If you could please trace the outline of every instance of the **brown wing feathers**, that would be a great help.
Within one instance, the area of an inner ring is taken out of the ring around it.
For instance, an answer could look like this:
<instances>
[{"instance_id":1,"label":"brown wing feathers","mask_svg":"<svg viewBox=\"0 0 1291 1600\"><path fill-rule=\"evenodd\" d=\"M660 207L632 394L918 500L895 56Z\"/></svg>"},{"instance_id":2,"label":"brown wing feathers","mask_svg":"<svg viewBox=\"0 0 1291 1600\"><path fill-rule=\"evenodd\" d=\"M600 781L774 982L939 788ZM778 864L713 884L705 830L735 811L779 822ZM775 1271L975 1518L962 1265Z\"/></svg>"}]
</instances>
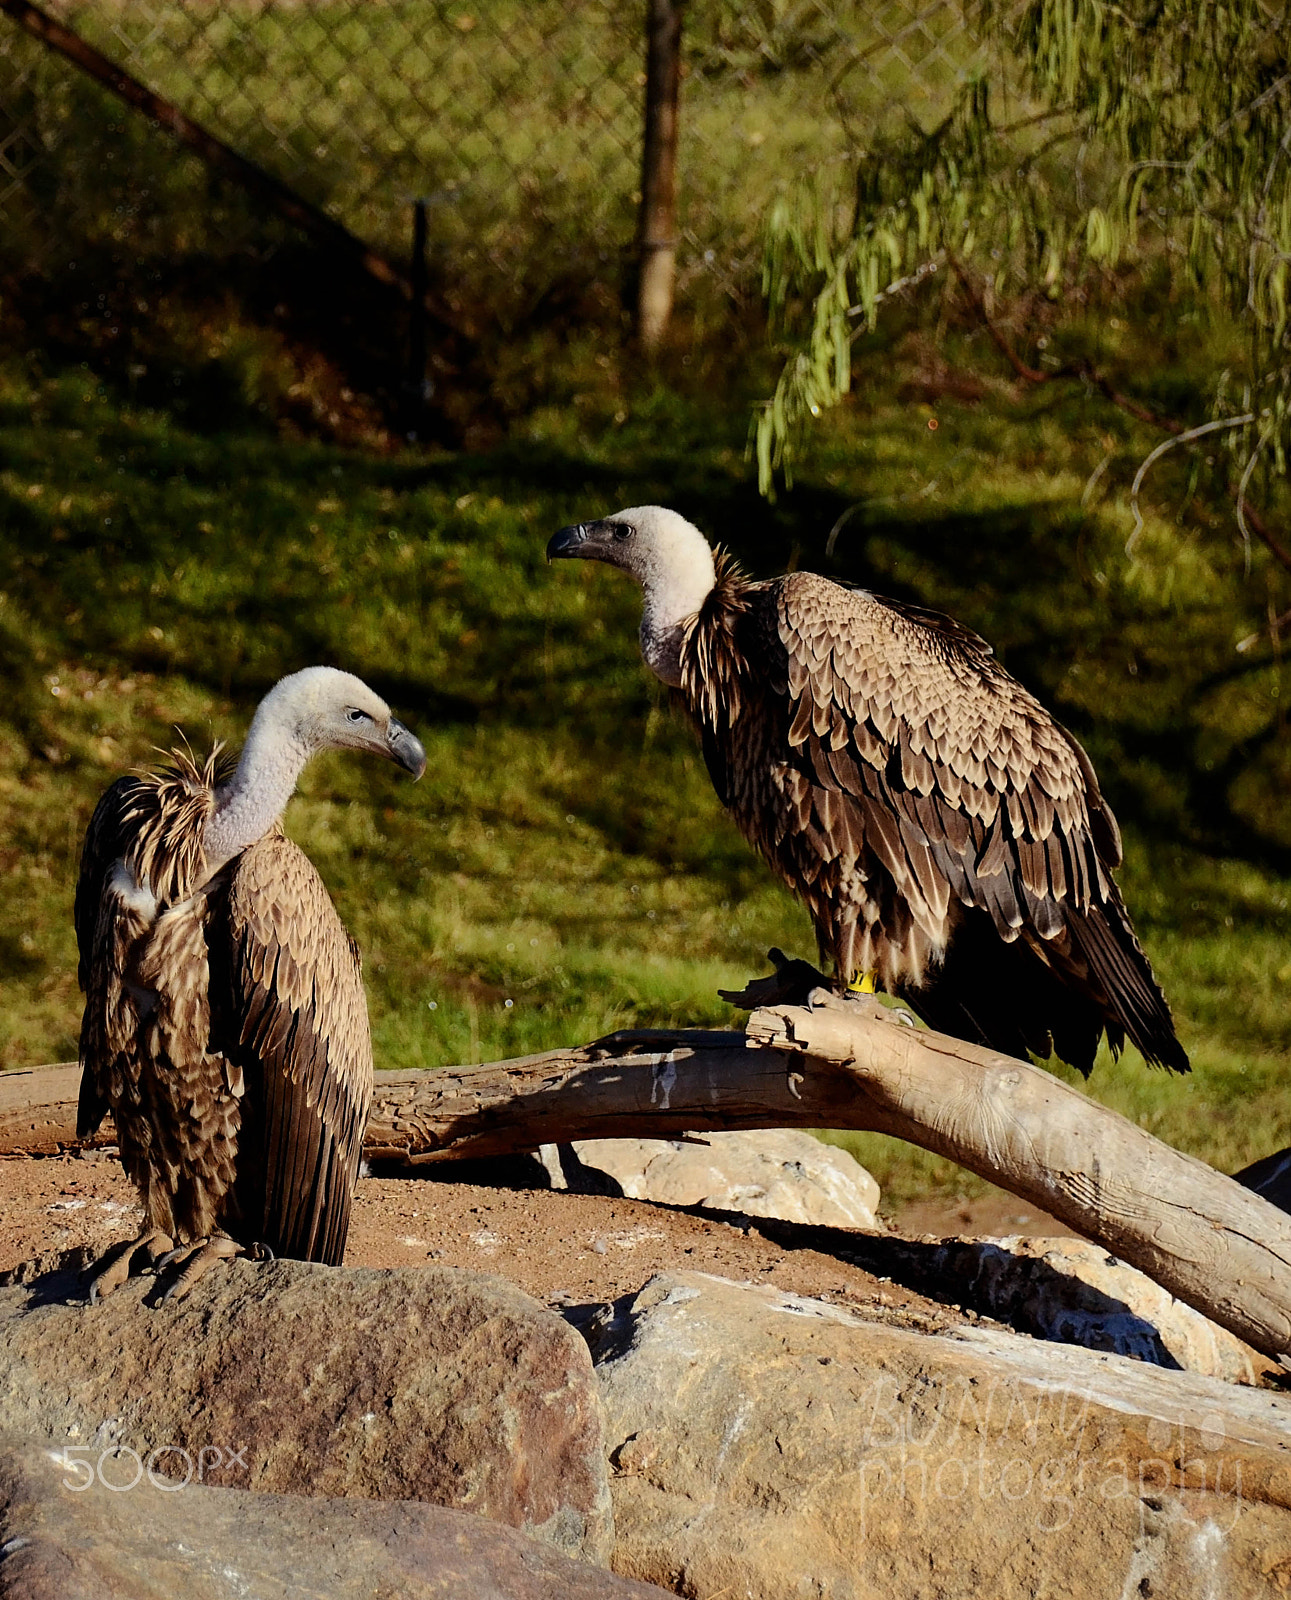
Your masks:
<instances>
[{"instance_id":1,"label":"brown wing feathers","mask_svg":"<svg viewBox=\"0 0 1291 1600\"><path fill-rule=\"evenodd\" d=\"M689 641L683 692L726 776L723 795L747 834L807 904L844 981L860 950L930 1023L1017 1054L1019 1045L1046 1055L1052 1042L1068 1060L1088 1071L1102 1030L1116 1049L1127 1032L1148 1060L1187 1070L1168 1011L1110 875L1120 861L1120 837L1085 752L995 660L985 642L949 618L849 589L809 573L752 585L722 556L716 585ZM738 681L742 714L722 716L722 691ZM760 758L774 777L761 787L749 770Z\"/></svg>"},{"instance_id":2,"label":"brown wing feathers","mask_svg":"<svg viewBox=\"0 0 1291 1600\"><path fill-rule=\"evenodd\" d=\"M230 959L226 981L231 1016L242 1021L224 1047L242 1066L247 1080L247 1126L255 1128L255 1148L245 1148L238 1192L245 1228L280 1254L329 1261L341 1259L372 1083L370 1041L357 956L321 881L304 854L276 831L241 856L230 882L226 912Z\"/></svg>"},{"instance_id":3,"label":"brown wing feathers","mask_svg":"<svg viewBox=\"0 0 1291 1600\"><path fill-rule=\"evenodd\" d=\"M126 846L125 814L129 811L136 779L123 776L106 791L96 807L85 836L74 903L74 921L78 946L78 983L86 998L79 1053L86 1066L80 1084L77 1136L84 1139L96 1132L109 1108L107 1079L126 1041L120 1035L120 1014L113 1000L120 994L125 960L132 939L144 930L141 918L135 929L115 928L117 903L107 904L105 897L108 876Z\"/></svg>"},{"instance_id":4,"label":"brown wing feathers","mask_svg":"<svg viewBox=\"0 0 1291 1600\"><path fill-rule=\"evenodd\" d=\"M201 861L201 830L212 807L217 751L200 771L186 752L175 752L175 765L166 771L118 780L101 799L87 832L74 908L86 1000L81 1037L82 1078L77 1129L87 1135L112 1110L124 1165L141 1192L151 1226L198 1236L210 1231L231 1175L239 1108L218 1067L209 1061L204 897L190 892Z\"/></svg>"},{"instance_id":5,"label":"brown wing feathers","mask_svg":"<svg viewBox=\"0 0 1291 1600\"><path fill-rule=\"evenodd\" d=\"M119 779L101 799L86 834L74 909L85 995L79 1130L88 1135L113 1110L125 1166L141 1191L151 1225L194 1239L221 1225L247 1243L266 1242L280 1255L340 1262L371 1089L371 1052L357 955L312 864L276 830L231 863L195 896L204 824L214 805L216 754L201 770L180 751L166 773Z\"/></svg>"}]
</instances>

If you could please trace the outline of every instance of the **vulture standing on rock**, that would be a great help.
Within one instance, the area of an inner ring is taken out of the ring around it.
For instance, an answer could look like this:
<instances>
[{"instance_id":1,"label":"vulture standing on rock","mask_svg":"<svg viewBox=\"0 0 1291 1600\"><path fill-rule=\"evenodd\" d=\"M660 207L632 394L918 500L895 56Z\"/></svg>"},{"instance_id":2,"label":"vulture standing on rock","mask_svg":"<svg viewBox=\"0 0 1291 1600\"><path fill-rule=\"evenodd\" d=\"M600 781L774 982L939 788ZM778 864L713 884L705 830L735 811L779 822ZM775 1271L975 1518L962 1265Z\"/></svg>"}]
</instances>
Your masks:
<instances>
[{"instance_id":1,"label":"vulture standing on rock","mask_svg":"<svg viewBox=\"0 0 1291 1600\"><path fill-rule=\"evenodd\" d=\"M235 771L221 770L218 746L200 771L188 751L176 750L169 771L118 779L100 800L86 834L74 907L84 993L78 1137L88 1137L112 1111L123 1165L141 1193L146 1231L98 1263L91 1300L119 1286L135 1264L183 1267L167 1294L184 1294L215 1259L241 1254L341 1262L373 1083L371 1049L359 956L311 862L283 833L280 819L305 763L324 748L365 750L386 756L419 778L426 764L421 744L362 680L331 668L313 667L282 679L260 704Z\"/></svg>"},{"instance_id":2,"label":"vulture standing on rock","mask_svg":"<svg viewBox=\"0 0 1291 1600\"><path fill-rule=\"evenodd\" d=\"M988 644L951 618L803 572L756 583L675 511L645 506L563 529L550 540L547 557L596 559L626 570L643 587L642 652L649 667L675 691L697 728L715 789L745 835L808 908L839 985L897 994L934 1028L1018 1057L1055 1054L1088 1074L1103 1031L1117 1054L1128 1036L1149 1063L1188 1070L1165 999L1135 934L1112 874L1122 860L1118 828L1085 751L994 658Z\"/></svg>"}]
</instances>

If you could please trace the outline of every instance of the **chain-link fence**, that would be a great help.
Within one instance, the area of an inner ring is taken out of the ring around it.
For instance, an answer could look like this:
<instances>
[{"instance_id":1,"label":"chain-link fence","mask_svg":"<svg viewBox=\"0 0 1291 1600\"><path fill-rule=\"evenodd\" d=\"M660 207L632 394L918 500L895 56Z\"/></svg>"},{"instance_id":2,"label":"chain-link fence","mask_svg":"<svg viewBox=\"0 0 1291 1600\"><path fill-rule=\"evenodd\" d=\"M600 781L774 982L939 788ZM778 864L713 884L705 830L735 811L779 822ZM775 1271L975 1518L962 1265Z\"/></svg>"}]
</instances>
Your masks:
<instances>
[{"instance_id":1,"label":"chain-link fence","mask_svg":"<svg viewBox=\"0 0 1291 1600\"><path fill-rule=\"evenodd\" d=\"M445 292L492 305L503 315L560 279L616 281L632 250L640 185L645 0L184 0L91 0L48 6L52 15L167 102L397 262L406 260L413 197L430 201L431 279ZM854 154L893 115L931 123L978 61L977 50L958 0L701 0L685 10L681 99L679 283L683 294L703 279L724 292L756 292L760 218L777 185ZM0 15L0 272L48 271L83 240L116 243L134 253L226 252L258 225L255 211L212 180L202 163L4 15Z\"/></svg>"}]
</instances>

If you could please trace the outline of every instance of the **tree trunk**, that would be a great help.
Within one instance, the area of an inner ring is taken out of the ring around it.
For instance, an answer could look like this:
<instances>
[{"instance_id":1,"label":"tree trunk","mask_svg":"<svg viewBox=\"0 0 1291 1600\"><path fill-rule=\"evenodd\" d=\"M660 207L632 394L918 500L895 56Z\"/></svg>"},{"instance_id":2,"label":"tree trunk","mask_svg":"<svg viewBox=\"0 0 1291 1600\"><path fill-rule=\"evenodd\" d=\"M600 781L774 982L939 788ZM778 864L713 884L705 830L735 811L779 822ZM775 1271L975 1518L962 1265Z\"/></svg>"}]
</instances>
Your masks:
<instances>
[{"instance_id":1,"label":"tree trunk","mask_svg":"<svg viewBox=\"0 0 1291 1600\"><path fill-rule=\"evenodd\" d=\"M641 195L638 231L638 271L637 336L643 348L650 353L657 349L671 317L676 248L676 169L683 0L649 0L647 27L647 72Z\"/></svg>"},{"instance_id":2,"label":"tree trunk","mask_svg":"<svg viewBox=\"0 0 1291 1600\"><path fill-rule=\"evenodd\" d=\"M909 1029L878 1003L844 1000L817 990L807 1007L772 1007L752 1014L748 1030L749 1043L800 1055L807 1073L826 1061L852 1074L866 1102L866 1127L900 1137L949 1158L1047 1211L1149 1276L1171 1293L1273 1359L1291 1352L1291 1217L1204 1163L1171 1148L1119 1115L1035 1066L929 1031Z\"/></svg>"}]
</instances>

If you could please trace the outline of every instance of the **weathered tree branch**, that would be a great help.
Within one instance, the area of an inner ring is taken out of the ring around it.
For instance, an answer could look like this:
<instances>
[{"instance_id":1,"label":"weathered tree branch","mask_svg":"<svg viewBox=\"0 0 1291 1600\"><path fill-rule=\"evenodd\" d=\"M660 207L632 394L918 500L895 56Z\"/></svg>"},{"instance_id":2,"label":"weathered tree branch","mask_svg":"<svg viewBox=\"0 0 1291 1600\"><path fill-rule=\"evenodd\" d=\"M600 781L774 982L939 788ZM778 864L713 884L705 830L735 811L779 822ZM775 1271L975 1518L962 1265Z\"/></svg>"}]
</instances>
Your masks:
<instances>
[{"instance_id":1,"label":"weathered tree branch","mask_svg":"<svg viewBox=\"0 0 1291 1600\"><path fill-rule=\"evenodd\" d=\"M776 1127L868 1127L865 1112L856 1110L857 1086L851 1073L827 1065L803 1075L777 1051L751 1050L742 1032L625 1032L584 1047L482 1068L453 1068L430 1074L380 1075L364 1149L370 1159L392 1158L416 1165L448 1159L496 1156L574 1140L640 1136L666 1138L689 1132Z\"/></svg>"},{"instance_id":2,"label":"weathered tree branch","mask_svg":"<svg viewBox=\"0 0 1291 1600\"><path fill-rule=\"evenodd\" d=\"M1051 1213L1149 1275L1173 1294L1271 1357L1291 1353L1291 1217L1200 1161L1180 1153L1041 1069L933 1032L909 1027L878 1003L815 991L808 1005L770 1005L752 1013L746 1034L690 1031L622 1033L567 1052L437 1072L379 1073L365 1154L415 1164L532 1150L541 1144L626 1135L657 1137L730 1128L829 1127L883 1132L943 1155ZM74 1131L76 1068L62 1068L0 1077L0 1151L38 1148Z\"/></svg>"},{"instance_id":3,"label":"weathered tree branch","mask_svg":"<svg viewBox=\"0 0 1291 1600\"><path fill-rule=\"evenodd\" d=\"M1052 1214L1144 1272L1174 1295L1272 1358L1291 1352L1291 1217L1204 1163L1172 1149L1117 1114L1031 1065L932 1032L907 1030L875 1002L842 1001L818 991L810 1007L768 1008L751 1016L747 1035L752 1044L801 1053L807 1073L825 1061L854 1075L869 1116L865 1126L900 1137L951 1159Z\"/></svg>"},{"instance_id":4,"label":"weathered tree branch","mask_svg":"<svg viewBox=\"0 0 1291 1600\"><path fill-rule=\"evenodd\" d=\"M73 1062L53 1065L0 1073L0 1156L59 1154L77 1145L75 1133L81 1068ZM98 1139L83 1142L88 1145L115 1143L110 1121Z\"/></svg>"},{"instance_id":5,"label":"weathered tree branch","mask_svg":"<svg viewBox=\"0 0 1291 1600\"><path fill-rule=\"evenodd\" d=\"M578 1048L484 1065L448 1067L434 1071L377 1072L373 1107L363 1144L366 1158L416 1164L510 1154L575 1139L642 1135L665 1138L681 1133L736 1128L846 1126L856 1085L849 1074L826 1066L801 1083L790 1082L784 1058L773 1052L748 1050L743 1032L627 1032ZM79 1067L66 1065L0 1075L0 1154L49 1155L78 1147L75 1135ZM106 1146L116 1142L110 1119L88 1145Z\"/></svg>"}]
</instances>

